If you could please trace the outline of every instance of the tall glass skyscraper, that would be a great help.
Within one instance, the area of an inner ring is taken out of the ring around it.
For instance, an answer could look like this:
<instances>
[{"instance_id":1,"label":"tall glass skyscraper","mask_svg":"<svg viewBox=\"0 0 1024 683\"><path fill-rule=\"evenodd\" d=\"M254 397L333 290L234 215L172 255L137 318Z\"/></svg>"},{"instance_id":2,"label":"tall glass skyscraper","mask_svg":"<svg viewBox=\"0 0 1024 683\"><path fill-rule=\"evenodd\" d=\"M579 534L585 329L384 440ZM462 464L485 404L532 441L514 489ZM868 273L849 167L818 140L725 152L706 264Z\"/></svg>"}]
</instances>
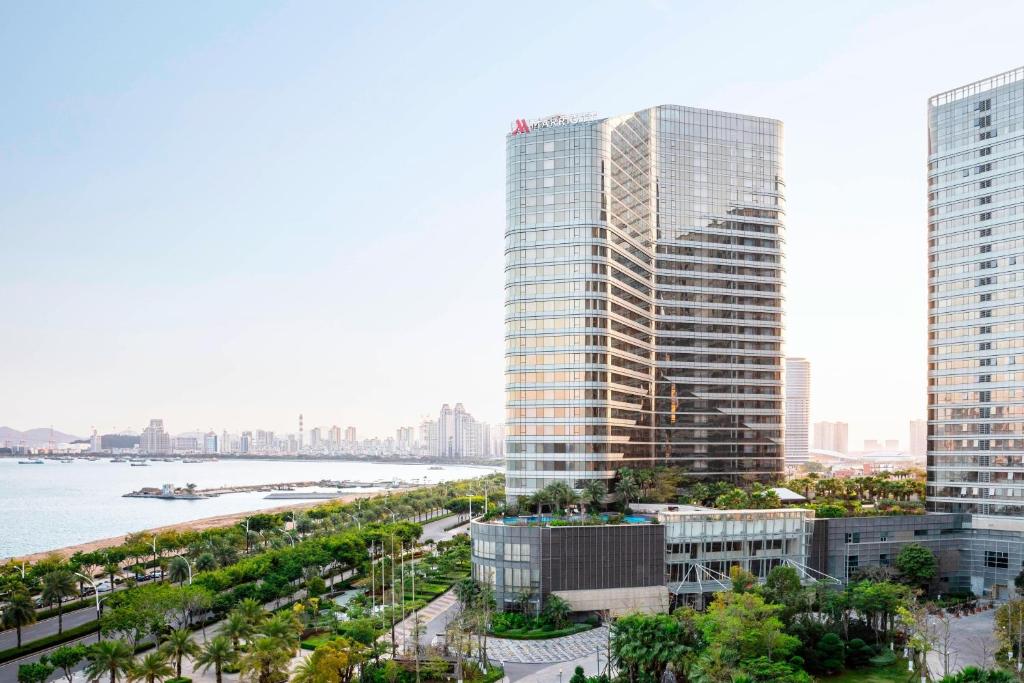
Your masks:
<instances>
[{"instance_id":1,"label":"tall glass skyscraper","mask_svg":"<svg viewBox=\"0 0 1024 683\"><path fill-rule=\"evenodd\" d=\"M609 483L621 467L679 466L695 477L745 482L774 480L782 471L782 251L783 233L782 124L771 119L675 106L661 106L611 118L556 116L534 121L517 120L507 138L506 313L507 494L514 499L559 480L579 489L591 478Z\"/></svg>"},{"instance_id":2,"label":"tall glass skyscraper","mask_svg":"<svg viewBox=\"0 0 1024 683\"><path fill-rule=\"evenodd\" d=\"M1024 71L1023 67L936 95L929 100L928 233L929 245L928 510L943 512L971 512L986 515L1021 515L1024 511L1024 291L1024 112Z\"/></svg>"}]
</instances>

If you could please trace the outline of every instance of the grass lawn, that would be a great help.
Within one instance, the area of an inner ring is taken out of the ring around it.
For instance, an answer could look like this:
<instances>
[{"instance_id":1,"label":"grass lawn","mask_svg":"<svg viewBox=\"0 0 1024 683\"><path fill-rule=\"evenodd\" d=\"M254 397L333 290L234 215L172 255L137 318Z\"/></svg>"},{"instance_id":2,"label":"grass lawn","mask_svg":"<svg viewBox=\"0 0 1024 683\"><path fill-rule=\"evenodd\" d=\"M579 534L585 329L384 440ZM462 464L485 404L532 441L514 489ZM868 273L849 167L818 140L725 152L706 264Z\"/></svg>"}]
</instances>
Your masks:
<instances>
[{"instance_id":1,"label":"grass lawn","mask_svg":"<svg viewBox=\"0 0 1024 683\"><path fill-rule=\"evenodd\" d=\"M863 669L849 670L841 674L830 677L820 677L816 679L824 683L906 683L919 680L914 674L908 671L906 660L900 659L888 666L876 668L872 667Z\"/></svg>"}]
</instances>

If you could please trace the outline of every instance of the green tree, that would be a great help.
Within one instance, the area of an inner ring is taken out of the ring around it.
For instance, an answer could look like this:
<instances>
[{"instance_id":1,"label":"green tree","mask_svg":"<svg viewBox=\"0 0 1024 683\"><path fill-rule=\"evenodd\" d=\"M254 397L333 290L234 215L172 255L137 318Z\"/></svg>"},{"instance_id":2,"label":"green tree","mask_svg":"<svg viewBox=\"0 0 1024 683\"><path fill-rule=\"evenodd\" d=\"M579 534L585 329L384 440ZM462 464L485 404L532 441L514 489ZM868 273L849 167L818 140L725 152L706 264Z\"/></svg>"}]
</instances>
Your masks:
<instances>
[{"instance_id":1,"label":"green tree","mask_svg":"<svg viewBox=\"0 0 1024 683\"><path fill-rule=\"evenodd\" d=\"M162 647L164 657L173 660L175 665L175 675L180 678L182 670L182 661L185 656L193 657L199 654L200 650L199 647L192 638L192 633L186 629L175 629L169 634Z\"/></svg>"},{"instance_id":2,"label":"green tree","mask_svg":"<svg viewBox=\"0 0 1024 683\"><path fill-rule=\"evenodd\" d=\"M634 614L621 617L611 625L611 655L622 673L631 681L637 680L641 674L649 674L657 682L670 664L678 670L683 670L683 663L699 643L690 612L681 611L675 615L655 614Z\"/></svg>"},{"instance_id":3,"label":"green tree","mask_svg":"<svg viewBox=\"0 0 1024 683\"><path fill-rule=\"evenodd\" d=\"M74 668L87 656L88 652L87 646L80 644L75 645L68 645L62 646L53 651L48 657L48 662L60 670L69 683L72 683Z\"/></svg>"},{"instance_id":4,"label":"green tree","mask_svg":"<svg viewBox=\"0 0 1024 683\"><path fill-rule=\"evenodd\" d=\"M800 644L798 639L785 633L779 614L783 606L766 604L763 597L755 593L718 592L705 614L696 615L696 621L710 650L718 650L717 655L721 661L735 665L742 661L764 656L770 661L789 657Z\"/></svg>"},{"instance_id":5,"label":"green tree","mask_svg":"<svg viewBox=\"0 0 1024 683\"><path fill-rule=\"evenodd\" d=\"M187 559L182 556L176 556L170 560L168 567L168 577L170 581L182 584L190 577L190 567Z\"/></svg>"},{"instance_id":6,"label":"green tree","mask_svg":"<svg viewBox=\"0 0 1024 683\"><path fill-rule=\"evenodd\" d=\"M780 565L773 568L769 573L762 588L762 593L765 598L765 602L782 605L784 609L780 615L784 623L788 623L789 619L803 608L805 597L807 593L795 568L787 565Z\"/></svg>"},{"instance_id":7,"label":"green tree","mask_svg":"<svg viewBox=\"0 0 1024 683\"><path fill-rule=\"evenodd\" d=\"M77 590L73 574L66 569L56 569L43 576L41 597L46 604L56 604L58 612L58 633L63 633L62 617L63 613L63 604L66 599L76 594Z\"/></svg>"},{"instance_id":8,"label":"green tree","mask_svg":"<svg viewBox=\"0 0 1024 683\"><path fill-rule=\"evenodd\" d=\"M102 641L91 646L88 656L89 662L85 670L86 675L89 681L98 681L105 676L109 676L109 683L115 683L127 673L133 661L133 649L126 641L116 639Z\"/></svg>"},{"instance_id":9,"label":"green tree","mask_svg":"<svg viewBox=\"0 0 1024 683\"><path fill-rule=\"evenodd\" d=\"M280 613L265 622L259 629L261 635L279 644L282 649L292 655L300 645L301 626L293 614Z\"/></svg>"},{"instance_id":10,"label":"green tree","mask_svg":"<svg viewBox=\"0 0 1024 683\"><path fill-rule=\"evenodd\" d=\"M146 654L130 666L128 672L130 681L142 681L146 683L159 683L173 675L174 671L168 663L166 655L157 649Z\"/></svg>"},{"instance_id":11,"label":"green tree","mask_svg":"<svg viewBox=\"0 0 1024 683\"><path fill-rule=\"evenodd\" d=\"M197 557L195 564L195 568L197 572L202 571L210 571L217 568L217 561L215 555L211 552L204 552Z\"/></svg>"},{"instance_id":12,"label":"green tree","mask_svg":"<svg viewBox=\"0 0 1024 683\"><path fill-rule=\"evenodd\" d=\"M623 505L628 508L630 502L639 498L641 489L639 484L633 472L630 468L623 468L619 474L619 479L616 485L615 490Z\"/></svg>"},{"instance_id":13,"label":"green tree","mask_svg":"<svg viewBox=\"0 0 1024 683\"><path fill-rule=\"evenodd\" d=\"M845 645L842 640L836 633L828 632L820 639L815 647L816 655L816 659L823 672L830 675L840 672L844 667L846 656L846 650Z\"/></svg>"},{"instance_id":14,"label":"green tree","mask_svg":"<svg viewBox=\"0 0 1024 683\"><path fill-rule=\"evenodd\" d=\"M909 544L902 549L896 559L895 565L903 579L912 586L924 587L936 577L938 565L935 555L927 548L919 544Z\"/></svg>"},{"instance_id":15,"label":"green tree","mask_svg":"<svg viewBox=\"0 0 1024 683\"><path fill-rule=\"evenodd\" d=\"M599 510L607 494L607 487L603 480L592 479L587 481L584 485L581 495L581 501L586 507L588 512L592 513Z\"/></svg>"},{"instance_id":16,"label":"green tree","mask_svg":"<svg viewBox=\"0 0 1024 683\"><path fill-rule=\"evenodd\" d=\"M22 646L22 628L36 622L36 610L31 596L25 590L19 590L11 595L7 605L3 608L2 617L3 628L16 628L17 648Z\"/></svg>"},{"instance_id":17,"label":"green tree","mask_svg":"<svg viewBox=\"0 0 1024 683\"><path fill-rule=\"evenodd\" d=\"M17 675L18 683L45 683L54 670L55 667L43 661L19 665Z\"/></svg>"},{"instance_id":18,"label":"green tree","mask_svg":"<svg viewBox=\"0 0 1024 683\"><path fill-rule=\"evenodd\" d=\"M220 633L230 640L233 650L238 653L240 641L249 638L254 632L254 628L244 613L235 610L228 615L221 626Z\"/></svg>"},{"instance_id":19,"label":"green tree","mask_svg":"<svg viewBox=\"0 0 1024 683\"><path fill-rule=\"evenodd\" d=\"M246 598L235 607L234 612L242 615L245 620L254 628L258 628L266 618L266 614L261 604L253 598Z\"/></svg>"},{"instance_id":20,"label":"green tree","mask_svg":"<svg viewBox=\"0 0 1024 683\"><path fill-rule=\"evenodd\" d=\"M571 609L567 601L557 595L551 594L546 598L542 613L543 618L555 629L565 628L568 624L568 619Z\"/></svg>"},{"instance_id":21,"label":"green tree","mask_svg":"<svg viewBox=\"0 0 1024 683\"><path fill-rule=\"evenodd\" d=\"M291 657L291 653L282 647L280 643L273 638L261 637L253 642L239 660L240 679L247 683L276 683L287 679L288 675L287 667Z\"/></svg>"},{"instance_id":22,"label":"green tree","mask_svg":"<svg viewBox=\"0 0 1024 683\"><path fill-rule=\"evenodd\" d=\"M222 675L224 667L233 663L237 655L234 647L230 639L223 635L218 635L206 642L194 660L195 665L205 672L213 666L217 683L222 683Z\"/></svg>"},{"instance_id":23,"label":"green tree","mask_svg":"<svg viewBox=\"0 0 1024 683\"><path fill-rule=\"evenodd\" d=\"M573 675L569 680L569 683L587 683L588 678L582 666L576 666Z\"/></svg>"}]
</instances>

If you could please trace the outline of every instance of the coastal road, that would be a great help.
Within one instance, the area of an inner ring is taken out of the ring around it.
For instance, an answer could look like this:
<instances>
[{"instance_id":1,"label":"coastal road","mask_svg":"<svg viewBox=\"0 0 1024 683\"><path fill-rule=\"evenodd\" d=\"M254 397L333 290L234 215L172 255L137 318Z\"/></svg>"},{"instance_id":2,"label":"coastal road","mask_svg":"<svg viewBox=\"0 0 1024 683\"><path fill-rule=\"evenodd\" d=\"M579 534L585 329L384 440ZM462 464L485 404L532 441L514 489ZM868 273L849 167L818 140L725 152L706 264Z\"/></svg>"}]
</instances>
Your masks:
<instances>
[{"instance_id":1,"label":"coastal road","mask_svg":"<svg viewBox=\"0 0 1024 683\"><path fill-rule=\"evenodd\" d=\"M423 524L422 540L436 542L449 539L468 530L468 523L450 531L444 529L459 519L466 519L465 514L458 518L451 515ZM57 619L53 617L24 628L22 642L26 643L57 632ZM18 665L36 661L49 650L41 653L36 653L17 660L0 665L0 683L16 683ZM64 625L66 629L89 622L95 618L95 607L90 607L65 613L64 618ZM0 632L0 650L16 646L16 632L12 629ZM97 642L97 634L90 635L65 644L86 643ZM267 605L267 609L275 607L276 601ZM332 581L341 579L336 576Z\"/></svg>"},{"instance_id":2,"label":"coastal road","mask_svg":"<svg viewBox=\"0 0 1024 683\"><path fill-rule=\"evenodd\" d=\"M52 618L37 622L22 629L22 643L26 644L38 639L58 633L58 620L56 616ZM65 613L63 617L63 625L65 630L85 624L96 619L96 613L94 605L89 607ZM0 651L16 647L17 643L16 629L11 628L0 633Z\"/></svg>"}]
</instances>

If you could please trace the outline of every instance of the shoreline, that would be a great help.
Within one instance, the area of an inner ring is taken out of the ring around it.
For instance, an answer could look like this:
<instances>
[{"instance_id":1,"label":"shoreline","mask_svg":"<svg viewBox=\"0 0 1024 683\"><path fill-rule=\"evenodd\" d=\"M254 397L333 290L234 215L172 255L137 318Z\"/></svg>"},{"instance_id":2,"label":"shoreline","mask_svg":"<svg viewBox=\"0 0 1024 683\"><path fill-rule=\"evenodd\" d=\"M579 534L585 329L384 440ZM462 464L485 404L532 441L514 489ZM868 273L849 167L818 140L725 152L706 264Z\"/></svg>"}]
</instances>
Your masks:
<instances>
[{"instance_id":1,"label":"shoreline","mask_svg":"<svg viewBox=\"0 0 1024 683\"><path fill-rule=\"evenodd\" d=\"M367 499L391 493L402 493L419 487L410 487L399 489L389 489L378 492L365 492L341 495L330 499L313 500L267 508L220 515L135 531L117 536L94 540L64 547L22 555L11 558L11 562L32 564L40 560L56 555L65 560L77 552L90 552L123 543L130 533L160 533L170 531L183 531L188 530L201 531L235 524L254 514L275 514L288 511L308 509L332 502L348 503L360 499Z\"/></svg>"}]
</instances>

